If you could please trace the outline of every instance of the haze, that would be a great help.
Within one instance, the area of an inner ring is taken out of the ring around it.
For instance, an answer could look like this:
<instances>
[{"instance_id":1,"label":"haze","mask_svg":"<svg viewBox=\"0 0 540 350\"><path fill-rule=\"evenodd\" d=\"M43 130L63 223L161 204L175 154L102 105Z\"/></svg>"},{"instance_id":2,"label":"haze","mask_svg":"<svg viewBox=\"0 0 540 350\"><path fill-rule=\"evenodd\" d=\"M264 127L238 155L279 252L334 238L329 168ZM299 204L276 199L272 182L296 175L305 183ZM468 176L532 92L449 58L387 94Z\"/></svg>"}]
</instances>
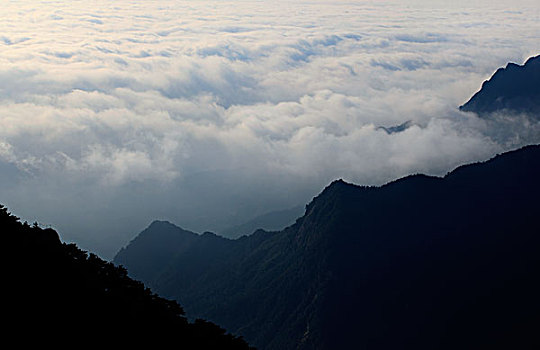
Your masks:
<instances>
[{"instance_id":1,"label":"haze","mask_svg":"<svg viewBox=\"0 0 540 350\"><path fill-rule=\"evenodd\" d=\"M540 141L540 124L527 116L499 116L487 121L457 110L495 70L511 62L522 64L528 57L540 54L540 4L536 1L462 1L451 5L439 1L102 1L4 1L0 30L0 202L23 219L55 227L64 239L109 258L154 219L167 219L187 229L218 231L264 213L305 204L333 179L340 178L359 184L380 184L414 172L443 175L462 163L488 159L497 153ZM410 121L406 130L390 134L380 127L396 126Z\"/></svg>"}]
</instances>

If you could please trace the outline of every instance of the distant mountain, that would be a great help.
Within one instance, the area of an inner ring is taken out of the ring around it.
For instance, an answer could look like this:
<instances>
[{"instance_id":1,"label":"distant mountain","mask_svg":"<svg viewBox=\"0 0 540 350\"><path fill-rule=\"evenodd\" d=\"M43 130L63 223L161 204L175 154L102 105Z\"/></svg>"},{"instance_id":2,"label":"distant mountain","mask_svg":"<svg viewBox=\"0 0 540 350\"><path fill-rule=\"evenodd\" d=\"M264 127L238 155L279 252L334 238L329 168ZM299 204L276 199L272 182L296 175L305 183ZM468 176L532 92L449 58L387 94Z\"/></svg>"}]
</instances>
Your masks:
<instances>
[{"instance_id":1,"label":"distant mountain","mask_svg":"<svg viewBox=\"0 0 540 350\"><path fill-rule=\"evenodd\" d=\"M387 127L381 126L377 127L377 130L384 130L388 135L402 132L406 130L415 124L410 120L405 122L398 125Z\"/></svg>"},{"instance_id":2,"label":"distant mountain","mask_svg":"<svg viewBox=\"0 0 540 350\"><path fill-rule=\"evenodd\" d=\"M304 211L304 206L298 206L289 209L274 211L258 216L240 225L225 229L219 232L220 235L229 238L237 238L243 235L248 235L259 229L270 231L277 231L293 224L299 216L300 217Z\"/></svg>"},{"instance_id":3,"label":"distant mountain","mask_svg":"<svg viewBox=\"0 0 540 350\"><path fill-rule=\"evenodd\" d=\"M499 68L489 80L484 82L481 89L470 100L460 107L461 111L474 112L481 116L494 112L503 111L516 113L526 113L540 119L540 56L528 58L526 63L522 66L510 62L505 68Z\"/></svg>"},{"instance_id":4,"label":"distant mountain","mask_svg":"<svg viewBox=\"0 0 540 350\"><path fill-rule=\"evenodd\" d=\"M122 248L117 254L114 259L115 263L121 265L125 264L127 255L131 257L129 274L133 279L144 281L148 286L153 287L152 281L155 273L160 271L179 254L185 251L199 238L198 234L181 229L166 221L154 221L150 226L139 234L129 245L129 252Z\"/></svg>"},{"instance_id":5,"label":"distant mountain","mask_svg":"<svg viewBox=\"0 0 540 350\"><path fill-rule=\"evenodd\" d=\"M141 341L151 341L154 346L173 344L178 348L201 349L250 349L242 339L225 333L223 329L207 321L197 320L191 324L185 317L183 309L175 302L158 297L141 283L133 280L127 276L127 271L79 249L73 244L62 243L54 230L23 224L4 207L0 205L0 229L2 233L2 276L3 296L1 305L3 322L2 331L4 341L16 339L15 345L39 343L40 346L66 344L67 340L78 336L76 344L102 344L120 341L126 346Z\"/></svg>"},{"instance_id":6,"label":"distant mountain","mask_svg":"<svg viewBox=\"0 0 540 350\"><path fill-rule=\"evenodd\" d=\"M150 248L157 246L165 229L180 248L176 255L167 251L147 279L160 294L179 300L190 314L210 319L245 337L251 343L264 349L539 349L538 330L540 326L540 219L540 146L531 146L496 157L487 162L463 166L441 178L418 175L410 176L379 187L360 187L336 180L306 207L305 215L293 225L279 232L259 231L236 240L225 239L210 233L195 236L169 224L152 224L142 235ZM114 260L129 268L140 264L142 246L136 247L136 239ZM146 258L151 260L160 253L151 248Z\"/></svg>"}]
</instances>

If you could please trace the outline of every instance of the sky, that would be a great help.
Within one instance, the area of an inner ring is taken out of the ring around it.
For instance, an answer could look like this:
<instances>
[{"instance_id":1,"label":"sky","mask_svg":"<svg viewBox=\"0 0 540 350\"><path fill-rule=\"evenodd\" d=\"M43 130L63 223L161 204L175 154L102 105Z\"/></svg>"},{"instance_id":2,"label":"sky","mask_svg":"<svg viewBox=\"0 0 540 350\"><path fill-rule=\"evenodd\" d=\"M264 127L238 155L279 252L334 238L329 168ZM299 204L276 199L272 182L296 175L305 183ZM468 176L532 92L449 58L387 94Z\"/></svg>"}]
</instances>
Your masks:
<instances>
[{"instance_id":1,"label":"sky","mask_svg":"<svg viewBox=\"0 0 540 350\"><path fill-rule=\"evenodd\" d=\"M379 185L412 173L443 175L461 164L488 159L496 154L540 141L540 120L524 116L499 115L487 120L458 110L496 70L510 62L521 64L529 57L540 54L540 4L537 0L495 1L347 1L336 0L258 1L153 1L147 0L37 1L2 1L0 38L0 202L24 220L56 228L64 241L75 242L107 259L155 219L168 220L186 229L218 231L271 211L306 204L334 179L340 178L361 185ZM402 132L389 133L382 129L407 123Z\"/></svg>"}]
</instances>

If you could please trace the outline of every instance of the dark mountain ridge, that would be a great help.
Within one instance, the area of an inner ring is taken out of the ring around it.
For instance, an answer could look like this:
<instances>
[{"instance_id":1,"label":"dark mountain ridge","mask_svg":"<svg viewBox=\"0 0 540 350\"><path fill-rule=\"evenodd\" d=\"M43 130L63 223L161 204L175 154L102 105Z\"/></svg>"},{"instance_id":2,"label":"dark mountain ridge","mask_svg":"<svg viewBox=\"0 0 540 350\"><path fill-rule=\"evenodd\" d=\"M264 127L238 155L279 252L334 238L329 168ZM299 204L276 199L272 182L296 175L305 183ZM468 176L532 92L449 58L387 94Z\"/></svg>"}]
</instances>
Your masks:
<instances>
[{"instance_id":1,"label":"dark mountain ridge","mask_svg":"<svg viewBox=\"0 0 540 350\"><path fill-rule=\"evenodd\" d=\"M162 295L179 300L190 314L210 319L245 337L256 346L267 349L329 349L342 348L377 349L534 348L539 345L535 335L540 322L540 303L536 297L540 292L537 276L540 271L540 224L538 220L540 187L540 146L530 146L495 157L487 162L463 166L440 178L414 174L380 187L364 187L349 184L341 180L334 181L306 206L305 214L291 226L279 232L258 231L250 236L230 240L211 234L196 236L190 246L156 269L147 281ZM128 247L114 260L129 268L141 258Z\"/></svg>"},{"instance_id":2,"label":"dark mountain ridge","mask_svg":"<svg viewBox=\"0 0 540 350\"><path fill-rule=\"evenodd\" d=\"M15 345L53 345L62 347L70 341L71 347L75 344L115 344L119 341L125 346L150 342L156 347L174 344L180 348L199 349L249 349L248 345L240 338L228 334L215 324L199 319L194 322L188 322L181 307L175 302L157 296L142 284L129 278L125 269L104 261L92 254L82 251L73 244L63 244L54 230L22 223L0 205L0 227L2 234L2 276L4 291L2 302L2 312L4 341L15 341Z\"/></svg>"},{"instance_id":3,"label":"dark mountain ridge","mask_svg":"<svg viewBox=\"0 0 540 350\"><path fill-rule=\"evenodd\" d=\"M528 59L523 66L512 63L510 63L504 68L500 68L495 72L491 78L483 83L481 89L468 101L460 107L460 110L468 112L474 112L481 116L485 116L491 113L499 111L509 113L526 113L536 118L540 119L540 56L536 56Z\"/></svg>"}]
</instances>

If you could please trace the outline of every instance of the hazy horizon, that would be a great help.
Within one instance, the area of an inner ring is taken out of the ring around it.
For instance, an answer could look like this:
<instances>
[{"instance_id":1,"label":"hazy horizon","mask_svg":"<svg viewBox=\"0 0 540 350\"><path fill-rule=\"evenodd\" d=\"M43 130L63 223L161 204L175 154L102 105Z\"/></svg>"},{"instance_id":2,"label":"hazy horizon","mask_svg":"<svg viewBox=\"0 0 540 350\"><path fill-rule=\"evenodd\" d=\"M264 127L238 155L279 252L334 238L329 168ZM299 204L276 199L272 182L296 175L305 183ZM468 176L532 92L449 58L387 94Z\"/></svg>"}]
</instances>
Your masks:
<instances>
[{"instance_id":1,"label":"hazy horizon","mask_svg":"<svg viewBox=\"0 0 540 350\"><path fill-rule=\"evenodd\" d=\"M458 110L498 68L540 54L540 4L536 1L493 2L484 0L452 3L425 1L113 1L50 1L45 3L28 1L6 2L0 27L0 175L0 202L23 219L55 227L65 241L72 241L108 259L154 219L168 220L182 227L200 232L233 226L270 211L289 208L306 203L337 177L356 184L377 185L414 173L442 175L464 163L488 159L498 153L540 141L539 120L501 115L486 121ZM409 122L411 126L402 132L389 134L379 127L390 127Z\"/></svg>"}]
</instances>

